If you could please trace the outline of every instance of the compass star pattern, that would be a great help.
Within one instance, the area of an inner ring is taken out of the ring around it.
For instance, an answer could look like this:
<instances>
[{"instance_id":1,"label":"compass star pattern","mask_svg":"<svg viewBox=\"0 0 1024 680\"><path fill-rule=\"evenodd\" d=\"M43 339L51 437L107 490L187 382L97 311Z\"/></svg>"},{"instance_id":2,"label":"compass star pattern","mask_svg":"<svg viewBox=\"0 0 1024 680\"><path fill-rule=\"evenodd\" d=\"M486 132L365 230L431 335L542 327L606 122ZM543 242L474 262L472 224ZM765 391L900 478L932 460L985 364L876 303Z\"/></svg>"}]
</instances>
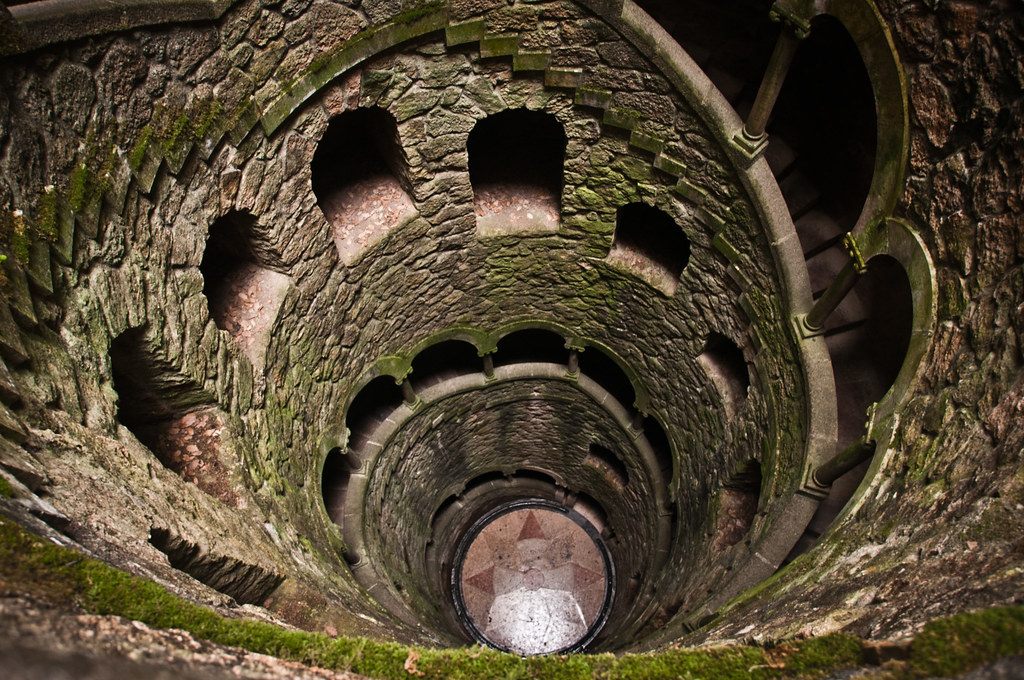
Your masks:
<instances>
[{"instance_id":1,"label":"compass star pattern","mask_svg":"<svg viewBox=\"0 0 1024 680\"><path fill-rule=\"evenodd\" d=\"M524 655L549 653L570 647L585 636L600 616L606 597L608 577L603 557L596 543L581 526L563 513L542 508L524 508L501 515L481 529L467 552L461 568L462 595L467 614L478 631L493 645Z\"/></svg>"}]
</instances>

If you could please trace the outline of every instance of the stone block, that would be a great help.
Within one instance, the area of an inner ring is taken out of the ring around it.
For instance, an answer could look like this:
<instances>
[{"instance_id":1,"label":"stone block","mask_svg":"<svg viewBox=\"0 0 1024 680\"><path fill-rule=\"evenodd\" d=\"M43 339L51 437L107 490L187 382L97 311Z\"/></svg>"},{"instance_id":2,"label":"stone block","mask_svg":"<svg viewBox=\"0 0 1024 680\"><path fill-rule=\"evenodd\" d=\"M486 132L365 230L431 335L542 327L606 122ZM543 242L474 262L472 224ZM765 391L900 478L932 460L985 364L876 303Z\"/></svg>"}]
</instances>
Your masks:
<instances>
[{"instance_id":1,"label":"stone block","mask_svg":"<svg viewBox=\"0 0 1024 680\"><path fill-rule=\"evenodd\" d=\"M20 393L14 382L6 362L0 359L0 401L8 405L13 405L17 403L22 399Z\"/></svg>"},{"instance_id":2,"label":"stone block","mask_svg":"<svg viewBox=\"0 0 1024 680\"><path fill-rule=\"evenodd\" d=\"M676 185L673 188L673 192L684 198L698 206L703 206L707 198L707 193L704 189L693 184L684 178L680 178Z\"/></svg>"},{"instance_id":3,"label":"stone block","mask_svg":"<svg viewBox=\"0 0 1024 680\"><path fill-rule=\"evenodd\" d=\"M29 358L21 339L19 330L14 320L7 304L0 303L0 352L11 365L17 366L26 363Z\"/></svg>"},{"instance_id":4,"label":"stone block","mask_svg":"<svg viewBox=\"0 0 1024 680\"><path fill-rule=\"evenodd\" d=\"M228 138L231 144L237 146L248 136L259 120L258 112L254 102L250 101L240 110L235 118L235 122L228 134Z\"/></svg>"},{"instance_id":5,"label":"stone block","mask_svg":"<svg viewBox=\"0 0 1024 680\"><path fill-rule=\"evenodd\" d=\"M38 323L26 275L23 269L10 258L3 262L4 271L7 279L8 303L15 319L22 325L32 329Z\"/></svg>"},{"instance_id":6,"label":"stone block","mask_svg":"<svg viewBox=\"0 0 1024 680\"><path fill-rule=\"evenodd\" d=\"M734 263L727 268L726 271L729 276L740 289L742 291L749 289L752 285L750 280L744 272Z\"/></svg>"},{"instance_id":7,"label":"stone block","mask_svg":"<svg viewBox=\"0 0 1024 680\"><path fill-rule=\"evenodd\" d=\"M631 146L650 152L656 155L661 153L664 149L666 145L665 140L659 137L642 132L634 129L631 134L629 142Z\"/></svg>"},{"instance_id":8,"label":"stone block","mask_svg":"<svg viewBox=\"0 0 1024 680\"><path fill-rule=\"evenodd\" d=\"M720 232L725 226L725 221L717 215L707 210L705 206L697 212L698 219L713 232Z\"/></svg>"},{"instance_id":9,"label":"stone block","mask_svg":"<svg viewBox=\"0 0 1024 680\"><path fill-rule=\"evenodd\" d=\"M51 251L49 242L40 240L35 242L31 245L29 262L26 272L29 282L36 291L48 296L53 294L54 289L53 280L53 274L51 266Z\"/></svg>"},{"instance_id":10,"label":"stone block","mask_svg":"<svg viewBox=\"0 0 1024 680\"><path fill-rule=\"evenodd\" d=\"M0 433L6 436L12 440L19 443L25 441L28 433L24 425L6 405L0 402Z\"/></svg>"},{"instance_id":11,"label":"stone block","mask_svg":"<svg viewBox=\"0 0 1024 680\"><path fill-rule=\"evenodd\" d=\"M550 52L546 51L520 51L515 54L513 58L513 71L520 72L543 71L548 68L550 60Z\"/></svg>"},{"instance_id":12,"label":"stone block","mask_svg":"<svg viewBox=\"0 0 1024 680\"><path fill-rule=\"evenodd\" d=\"M584 71L580 68L556 67L550 67L545 72L545 86L557 88L573 89L579 86L582 81Z\"/></svg>"},{"instance_id":13,"label":"stone block","mask_svg":"<svg viewBox=\"0 0 1024 680\"><path fill-rule=\"evenodd\" d=\"M99 233L99 225L102 212L101 197L95 197L76 214L77 231L90 240L95 240Z\"/></svg>"},{"instance_id":14,"label":"stone block","mask_svg":"<svg viewBox=\"0 0 1024 680\"><path fill-rule=\"evenodd\" d=\"M640 123L640 114L636 110L621 108L610 108L605 111L602 122L607 125L629 131L631 131Z\"/></svg>"},{"instance_id":15,"label":"stone block","mask_svg":"<svg viewBox=\"0 0 1024 680\"><path fill-rule=\"evenodd\" d=\"M731 262L735 262L739 259L740 255L738 251L727 239L723 233L719 232L713 237L712 244L714 248Z\"/></svg>"},{"instance_id":16,"label":"stone block","mask_svg":"<svg viewBox=\"0 0 1024 680\"><path fill-rule=\"evenodd\" d=\"M654 160L653 164L655 168L670 175L681 177L685 174L686 168L683 162L669 155L663 153L659 153Z\"/></svg>"},{"instance_id":17,"label":"stone block","mask_svg":"<svg viewBox=\"0 0 1024 680\"><path fill-rule=\"evenodd\" d=\"M739 296L738 301L746 316L752 323L756 323L760 319L760 315L757 310L751 299L752 291L745 291Z\"/></svg>"},{"instance_id":18,"label":"stone block","mask_svg":"<svg viewBox=\"0 0 1024 680\"><path fill-rule=\"evenodd\" d=\"M509 56L514 56L518 50L519 42L519 34L513 33L506 33L504 34L493 34L485 35L480 41L480 54L481 58L491 58Z\"/></svg>"},{"instance_id":19,"label":"stone block","mask_svg":"<svg viewBox=\"0 0 1024 680\"><path fill-rule=\"evenodd\" d=\"M152 147L148 147L139 166L134 172L135 178L141 191L147 194L151 191L160 167L161 159L157 156Z\"/></svg>"},{"instance_id":20,"label":"stone block","mask_svg":"<svg viewBox=\"0 0 1024 680\"><path fill-rule=\"evenodd\" d=\"M612 92L608 90L583 86L577 89L575 94L574 103L579 106L600 109L606 109L610 106L612 98Z\"/></svg>"},{"instance_id":21,"label":"stone block","mask_svg":"<svg viewBox=\"0 0 1024 680\"><path fill-rule=\"evenodd\" d=\"M131 187L132 179L131 169L126 162L118 162L107 178L109 182L109 187L104 196L105 200L115 214L123 214L125 207L128 193Z\"/></svg>"},{"instance_id":22,"label":"stone block","mask_svg":"<svg viewBox=\"0 0 1024 680\"><path fill-rule=\"evenodd\" d=\"M480 19L460 23L452 24L445 28L445 41L448 46L453 46L467 44L479 41L484 37L485 29L485 21Z\"/></svg>"},{"instance_id":23,"label":"stone block","mask_svg":"<svg viewBox=\"0 0 1024 680\"><path fill-rule=\"evenodd\" d=\"M67 266L71 265L74 255L75 220L72 212L66 202L62 201L59 204L56 225L57 233L53 248L54 254L60 264Z\"/></svg>"}]
</instances>

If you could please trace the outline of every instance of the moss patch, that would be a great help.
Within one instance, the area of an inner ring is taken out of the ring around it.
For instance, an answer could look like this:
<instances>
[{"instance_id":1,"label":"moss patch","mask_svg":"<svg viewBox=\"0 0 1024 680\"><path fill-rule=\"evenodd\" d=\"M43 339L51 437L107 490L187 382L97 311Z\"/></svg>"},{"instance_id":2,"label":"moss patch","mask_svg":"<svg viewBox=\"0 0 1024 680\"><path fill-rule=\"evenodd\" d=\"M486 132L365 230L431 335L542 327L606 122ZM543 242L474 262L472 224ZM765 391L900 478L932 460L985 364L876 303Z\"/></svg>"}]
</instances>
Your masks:
<instances>
[{"instance_id":1,"label":"moss patch","mask_svg":"<svg viewBox=\"0 0 1024 680\"><path fill-rule=\"evenodd\" d=\"M995 608L978 612L958 615L930 622L912 643L911 665L917 676L952 676L994 659L1024 652L1024 607Z\"/></svg>"},{"instance_id":2,"label":"moss patch","mask_svg":"<svg viewBox=\"0 0 1024 680\"><path fill-rule=\"evenodd\" d=\"M0 497L5 498L12 498L14 495L14 491L12 487L5 477L0 476Z\"/></svg>"},{"instance_id":3,"label":"moss patch","mask_svg":"<svg viewBox=\"0 0 1024 680\"><path fill-rule=\"evenodd\" d=\"M863 665L861 641L849 636L835 635L784 644L771 649L736 645L698 649L670 649L651 654L551 656L524 658L483 648L427 649L352 637L332 638L322 634L290 630L262 622L230 618L180 598L155 583L124 572L75 551L46 542L9 521L0 519L0 589L31 594L58 604L74 603L78 608L94 614L123 616L159 628L181 629L206 640L331 669L348 670L375 678L549 678L559 680L581 678L712 678L719 679L821 678L839 669ZM1015 607L958 616L930 623L914 643L910 671L913 677L959 672L994 658L1024 651L1024 608Z\"/></svg>"}]
</instances>

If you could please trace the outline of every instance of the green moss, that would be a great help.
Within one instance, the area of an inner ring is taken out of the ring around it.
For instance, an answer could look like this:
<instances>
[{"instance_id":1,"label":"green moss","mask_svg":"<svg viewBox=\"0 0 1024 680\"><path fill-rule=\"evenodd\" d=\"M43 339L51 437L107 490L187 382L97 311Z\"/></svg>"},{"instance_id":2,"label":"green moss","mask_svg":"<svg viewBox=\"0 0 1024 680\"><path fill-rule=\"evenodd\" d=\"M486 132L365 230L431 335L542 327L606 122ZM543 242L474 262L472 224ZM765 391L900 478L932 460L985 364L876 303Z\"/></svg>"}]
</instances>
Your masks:
<instances>
[{"instance_id":1,"label":"green moss","mask_svg":"<svg viewBox=\"0 0 1024 680\"><path fill-rule=\"evenodd\" d=\"M194 121L191 128L192 136L196 141L205 138L210 131L215 128L216 123L220 120L223 112L223 105L218 101L212 100L204 103L195 114Z\"/></svg>"},{"instance_id":2,"label":"green moss","mask_svg":"<svg viewBox=\"0 0 1024 680\"><path fill-rule=\"evenodd\" d=\"M860 641L852 636L841 634L835 634L804 641L786 656L785 663L787 668L797 673L806 674L834 669L838 667L855 667L863 663L863 649ZM784 648L791 647L787 644Z\"/></svg>"},{"instance_id":3,"label":"green moss","mask_svg":"<svg viewBox=\"0 0 1024 680\"><path fill-rule=\"evenodd\" d=\"M84 205L88 195L89 175L89 171L86 164L83 162L74 169L70 177L68 187L68 202L73 212L78 212Z\"/></svg>"},{"instance_id":4,"label":"green moss","mask_svg":"<svg viewBox=\"0 0 1024 680\"><path fill-rule=\"evenodd\" d=\"M863 663L861 642L850 636L836 635L789 643L767 650L758 647L737 645L698 649L672 649L650 654L550 656L523 658L483 648L423 649L353 637L330 638L322 634L288 630L262 622L229 618L179 598L155 583L121 571L72 550L47 542L0 518L0 585L58 603L71 603L92 614L123 616L159 628L181 629L205 640L331 669L348 670L371 677L405 680L411 677L463 679L476 678L550 678L554 680L593 678L713 678L717 680L788 678L823 678L839 669L855 667ZM955 674L997 657L1024 652L1024 607L987 610L930 623L913 643L911 667L914 676ZM0 477L0 494L8 494L3 481Z\"/></svg>"},{"instance_id":5,"label":"green moss","mask_svg":"<svg viewBox=\"0 0 1024 680\"><path fill-rule=\"evenodd\" d=\"M5 498L12 498L14 495L14 491L12 487L5 477L0 476L0 497Z\"/></svg>"},{"instance_id":6,"label":"green moss","mask_svg":"<svg viewBox=\"0 0 1024 680\"><path fill-rule=\"evenodd\" d=\"M141 168L145 159L146 153L153 139L154 131L152 127L147 125L141 132L139 138L133 146L129 154L129 167L136 172Z\"/></svg>"},{"instance_id":7,"label":"green moss","mask_svg":"<svg viewBox=\"0 0 1024 680\"><path fill-rule=\"evenodd\" d=\"M37 208L36 218L34 222L35 232L39 237L50 242L55 241L57 237L58 201L58 194L53 186L48 186L39 200Z\"/></svg>"},{"instance_id":8,"label":"green moss","mask_svg":"<svg viewBox=\"0 0 1024 680\"><path fill-rule=\"evenodd\" d=\"M24 265L28 263L29 259L31 243L27 231L25 217L17 210L12 217L8 245L11 254L17 262Z\"/></svg>"},{"instance_id":9,"label":"green moss","mask_svg":"<svg viewBox=\"0 0 1024 680\"><path fill-rule=\"evenodd\" d=\"M223 121L223 105L216 99L194 101L185 112L176 115L171 109L161 106L154 113L151 124L144 128L128 156L129 166L137 172L144 162L147 151L155 145L164 158L181 160L184 155L188 153L195 143L205 137Z\"/></svg>"},{"instance_id":10,"label":"green moss","mask_svg":"<svg viewBox=\"0 0 1024 680\"><path fill-rule=\"evenodd\" d=\"M189 141L190 119L187 114L182 113L171 122L163 132L160 142L161 147L165 155L172 155L180 152L183 146Z\"/></svg>"},{"instance_id":11,"label":"green moss","mask_svg":"<svg viewBox=\"0 0 1024 680\"><path fill-rule=\"evenodd\" d=\"M930 622L912 643L911 667L917 676L949 676L956 675L983 663L1002 657L1024 653L1024 607L1006 607L959 615Z\"/></svg>"}]
</instances>

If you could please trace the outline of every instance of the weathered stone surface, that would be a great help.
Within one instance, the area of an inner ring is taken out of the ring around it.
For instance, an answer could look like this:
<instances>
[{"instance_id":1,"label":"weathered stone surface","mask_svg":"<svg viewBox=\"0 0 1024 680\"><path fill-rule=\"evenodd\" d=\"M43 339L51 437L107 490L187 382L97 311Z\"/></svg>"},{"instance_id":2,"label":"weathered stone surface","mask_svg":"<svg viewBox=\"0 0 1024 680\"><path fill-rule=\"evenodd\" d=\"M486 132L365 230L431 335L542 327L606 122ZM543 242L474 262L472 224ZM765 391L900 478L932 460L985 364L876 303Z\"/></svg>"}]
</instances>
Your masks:
<instances>
[{"instance_id":1,"label":"weathered stone surface","mask_svg":"<svg viewBox=\"0 0 1024 680\"><path fill-rule=\"evenodd\" d=\"M675 447L674 507L653 509L640 481L624 496L606 490L616 518L653 512L678 513L676 550L660 581L667 641L684 633L676 614L697 607L747 554L742 536L751 502L757 507L750 537L770 528L781 499L799 483L806 435L804 386L770 242L759 224L759 210L717 141L722 133L695 113L666 78L606 21L564 1L456 0L449 9L452 20L482 20L448 32L462 45L447 50L439 33L373 57L316 94L267 138L257 125L262 108L358 32L416 4L396 1L239 1L218 21L142 30L44 50L0 66L0 209L35 210L44 185L82 206L73 255L57 270L55 299L21 305L22 321L35 328L3 345L12 365L5 395L19 394L4 428L12 440L2 459L11 469L46 469L46 496L70 521L69 533L135 571L152 572L201 602L224 598L170 568L146 538L153 520L288 580L267 606L300 626L432 642L431 636L388 617L359 589L341 558L339 532L324 513L319 477L326 435L344 424L346 402L381 357L404 355L430 334L469 324L491 329L511 320L557 321L625 358L649 393ZM1022 338L1021 19L1005 3L885 1L879 3L907 63L911 109L910 177L898 211L920 229L938 269L940 317L914 396L856 507L815 550L693 640L730 638L753 624L759 637L819 633L844 628L871 635L901 634L940 612L951 612L1020 597ZM522 384L508 405L464 397L436 426L425 418L406 446L387 451L395 485L377 487L372 496L388 549L375 556L393 574L404 573L403 549L426 548L421 523L449 489L469 475L534 464L559 470L567 487L591 485L571 448L608 425L594 414L563 418L574 398L549 386ZM478 235L467 141L478 121L505 108L543 109L560 123L568 139L558 230L528 238ZM314 193L310 158L331 117L359 106L384 107L397 118L397 174L418 213L342 264ZM256 354L216 327L199 270L210 224L232 208L252 211L260 226L256 245L295 285L260 327L268 339ZM129 327L144 327L159 350L149 353L162 381L189 383L219 414L215 439L170 432L183 445L163 457L147 449L119 419L110 341ZM652 289L637 271L607 261L619 207L637 200L661 207L693 243L692 259L671 297ZM745 410L733 422L724 418L720 392L695 359L711 331L754 344L756 377ZM758 503L752 501L714 517L723 481L738 462L760 459L766 480ZM538 76L519 77L509 57L516 47L551 51L548 88ZM651 530L617 526L624 564L645 551ZM99 196L126 163L137 179L113 208ZM478 60L474 44L487 33L514 35L492 43L494 59ZM219 131L202 155L190 151ZM621 130L638 130L632 148Z\"/></svg>"}]
</instances>

